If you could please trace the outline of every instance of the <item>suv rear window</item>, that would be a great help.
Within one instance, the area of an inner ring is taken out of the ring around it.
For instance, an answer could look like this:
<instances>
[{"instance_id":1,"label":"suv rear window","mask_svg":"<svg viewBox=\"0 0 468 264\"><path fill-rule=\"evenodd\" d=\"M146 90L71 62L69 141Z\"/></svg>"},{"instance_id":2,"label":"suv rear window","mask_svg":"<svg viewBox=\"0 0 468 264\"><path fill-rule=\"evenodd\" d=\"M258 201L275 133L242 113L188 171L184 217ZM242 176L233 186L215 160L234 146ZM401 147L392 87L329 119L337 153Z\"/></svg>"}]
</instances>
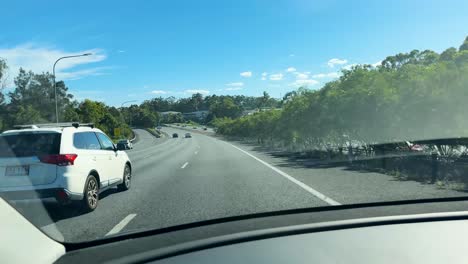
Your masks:
<instances>
[{"instance_id":1,"label":"suv rear window","mask_svg":"<svg viewBox=\"0 0 468 264\"><path fill-rule=\"evenodd\" d=\"M98 139L95 133L93 132L82 132L78 133L75 133L74 136L73 143L76 148L81 149L97 150L101 149L101 147Z\"/></svg>"},{"instance_id":2,"label":"suv rear window","mask_svg":"<svg viewBox=\"0 0 468 264\"><path fill-rule=\"evenodd\" d=\"M60 133L19 133L21 134L7 135L9 134L0 135L0 157L26 157L46 155L59 154L60 151L61 135Z\"/></svg>"}]
</instances>

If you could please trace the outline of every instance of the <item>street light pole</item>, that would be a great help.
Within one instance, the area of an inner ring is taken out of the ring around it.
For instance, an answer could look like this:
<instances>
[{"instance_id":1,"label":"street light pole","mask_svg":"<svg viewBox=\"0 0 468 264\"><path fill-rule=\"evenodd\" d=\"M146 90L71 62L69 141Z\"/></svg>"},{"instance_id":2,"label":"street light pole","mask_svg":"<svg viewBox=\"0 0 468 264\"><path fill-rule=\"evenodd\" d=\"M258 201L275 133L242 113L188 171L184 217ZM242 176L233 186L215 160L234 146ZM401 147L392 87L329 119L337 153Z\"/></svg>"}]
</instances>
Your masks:
<instances>
[{"instance_id":1,"label":"street light pole","mask_svg":"<svg viewBox=\"0 0 468 264\"><path fill-rule=\"evenodd\" d=\"M137 102L137 100L129 100L131 101L126 101L121 104L121 108L123 108L124 104L128 103ZM129 124L131 128L132 119L131 114L130 115Z\"/></svg>"},{"instance_id":2,"label":"street light pole","mask_svg":"<svg viewBox=\"0 0 468 264\"><path fill-rule=\"evenodd\" d=\"M121 104L121 108L123 108L124 104L133 102L137 102L137 100L132 100L130 101L126 101Z\"/></svg>"},{"instance_id":3,"label":"street light pole","mask_svg":"<svg viewBox=\"0 0 468 264\"><path fill-rule=\"evenodd\" d=\"M56 84L55 69L56 65L60 60L70 58L80 57L85 56L89 56L93 54L91 53L86 53L84 54L68 56L61 57L56 60L53 66L53 82L55 98L55 105L56 119L56 123L59 123L58 109L57 94Z\"/></svg>"}]
</instances>

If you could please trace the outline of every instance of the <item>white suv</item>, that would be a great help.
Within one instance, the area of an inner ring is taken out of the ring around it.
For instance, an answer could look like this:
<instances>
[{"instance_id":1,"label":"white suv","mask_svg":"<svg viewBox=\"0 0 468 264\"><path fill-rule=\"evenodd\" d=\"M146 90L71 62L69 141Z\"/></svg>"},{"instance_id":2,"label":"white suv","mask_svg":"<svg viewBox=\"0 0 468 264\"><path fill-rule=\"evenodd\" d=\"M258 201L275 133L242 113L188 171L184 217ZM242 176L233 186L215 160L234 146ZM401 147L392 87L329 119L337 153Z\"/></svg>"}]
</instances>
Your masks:
<instances>
[{"instance_id":1,"label":"white suv","mask_svg":"<svg viewBox=\"0 0 468 264\"><path fill-rule=\"evenodd\" d=\"M24 126L20 129L6 131L0 134L0 195L8 199L23 199L46 198L55 197L60 204L67 204L72 201L77 201L88 211L94 210L97 206L100 192L116 185L121 190L126 190L130 188L132 173L132 165L126 153L117 149L111 140L101 130L97 129L91 124L81 125L77 123L72 124L36 125Z\"/></svg>"}]
</instances>

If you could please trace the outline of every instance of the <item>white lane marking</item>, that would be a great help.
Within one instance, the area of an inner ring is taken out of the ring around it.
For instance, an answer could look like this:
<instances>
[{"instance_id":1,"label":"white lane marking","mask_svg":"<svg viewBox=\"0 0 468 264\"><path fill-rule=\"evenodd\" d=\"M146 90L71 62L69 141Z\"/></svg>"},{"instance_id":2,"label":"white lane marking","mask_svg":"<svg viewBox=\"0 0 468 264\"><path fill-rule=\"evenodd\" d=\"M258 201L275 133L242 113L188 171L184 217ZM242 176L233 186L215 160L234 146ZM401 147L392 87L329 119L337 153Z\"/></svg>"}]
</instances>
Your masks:
<instances>
[{"instance_id":1,"label":"white lane marking","mask_svg":"<svg viewBox=\"0 0 468 264\"><path fill-rule=\"evenodd\" d=\"M138 214L130 214L127 216L120 222L109 231L105 236L113 235L119 233L134 217Z\"/></svg>"},{"instance_id":2,"label":"white lane marking","mask_svg":"<svg viewBox=\"0 0 468 264\"><path fill-rule=\"evenodd\" d=\"M273 170L287 179L301 187L305 190L307 191L318 198L331 205L341 205L341 204L327 196L314 189L300 181L291 176L275 167L260 159L244 150L229 143L225 142L226 144L230 145L240 151L253 158L264 165Z\"/></svg>"},{"instance_id":3,"label":"white lane marking","mask_svg":"<svg viewBox=\"0 0 468 264\"><path fill-rule=\"evenodd\" d=\"M186 162L185 162L182 166L181 168L183 169L190 163Z\"/></svg>"},{"instance_id":4,"label":"white lane marking","mask_svg":"<svg viewBox=\"0 0 468 264\"><path fill-rule=\"evenodd\" d=\"M169 141L169 140L158 144L152 145L148 147L143 149L139 149L135 150L133 149L129 152L127 153L131 153L130 154L143 152L151 150L155 150L155 149L160 147L164 145L169 143L170 142L174 142L173 141ZM149 143L146 144L146 145L147 146Z\"/></svg>"},{"instance_id":5,"label":"white lane marking","mask_svg":"<svg viewBox=\"0 0 468 264\"><path fill-rule=\"evenodd\" d=\"M195 155L198 154L198 151L195 151L194 153Z\"/></svg>"}]
</instances>

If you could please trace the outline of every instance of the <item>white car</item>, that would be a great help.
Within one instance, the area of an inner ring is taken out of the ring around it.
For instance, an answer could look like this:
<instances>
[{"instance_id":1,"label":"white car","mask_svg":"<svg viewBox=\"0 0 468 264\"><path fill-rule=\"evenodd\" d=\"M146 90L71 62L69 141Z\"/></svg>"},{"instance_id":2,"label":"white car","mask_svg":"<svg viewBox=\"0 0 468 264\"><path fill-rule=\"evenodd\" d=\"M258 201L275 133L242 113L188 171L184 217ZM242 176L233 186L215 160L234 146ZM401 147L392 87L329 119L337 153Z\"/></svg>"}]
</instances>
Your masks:
<instances>
[{"instance_id":1,"label":"white car","mask_svg":"<svg viewBox=\"0 0 468 264\"><path fill-rule=\"evenodd\" d=\"M127 190L131 187L132 167L130 159L124 151L120 151L106 135L100 130L95 128L92 124L82 125L74 123L70 125L36 125L24 126L20 129L6 131L0 134L0 195L6 198L15 200L20 199L49 198L54 196L60 204L68 204L73 201L81 205L87 211L93 211L97 206L100 192L115 185L121 190Z\"/></svg>"},{"instance_id":2,"label":"white car","mask_svg":"<svg viewBox=\"0 0 468 264\"><path fill-rule=\"evenodd\" d=\"M118 141L117 146L122 148L123 149L133 149L133 145L131 141L127 139L123 139ZM124 146L119 146L119 145L123 145Z\"/></svg>"}]
</instances>

